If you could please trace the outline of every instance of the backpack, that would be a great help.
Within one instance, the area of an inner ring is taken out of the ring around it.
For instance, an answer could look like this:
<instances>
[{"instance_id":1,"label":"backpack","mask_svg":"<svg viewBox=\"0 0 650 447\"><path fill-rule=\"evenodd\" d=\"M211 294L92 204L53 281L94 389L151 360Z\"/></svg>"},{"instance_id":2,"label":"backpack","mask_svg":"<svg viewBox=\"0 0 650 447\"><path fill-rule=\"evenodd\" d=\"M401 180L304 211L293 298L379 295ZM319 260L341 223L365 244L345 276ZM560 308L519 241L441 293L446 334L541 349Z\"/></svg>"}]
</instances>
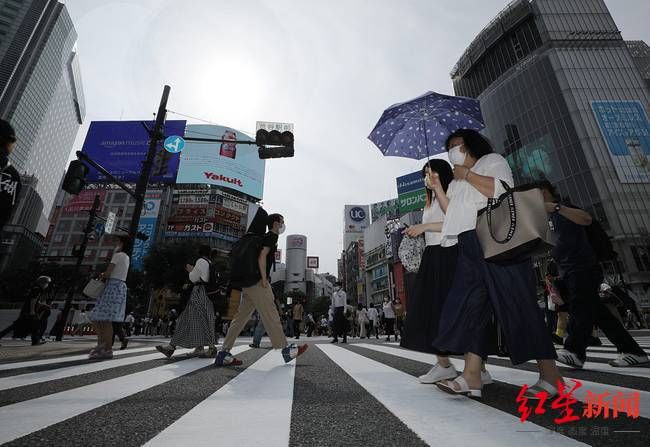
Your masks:
<instances>
[{"instance_id":1,"label":"backpack","mask_svg":"<svg viewBox=\"0 0 650 447\"><path fill-rule=\"evenodd\" d=\"M264 236L256 233L247 233L238 241L234 244L230 253L231 277L231 287L237 289L253 286L260 280L261 276L259 269L258 258L262 248L262 244Z\"/></svg>"},{"instance_id":2,"label":"backpack","mask_svg":"<svg viewBox=\"0 0 650 447\"><path fill-rule=\"evenodd\" d=\"M208 262L209 266L209 279L207 283L204 283L206 293L209 299L214 303L219 296L221 289L221 275L214 266L212 262L206 258L202 258Z\"/></svg>"},{"instance_id":3,"label":"backpack","mask_svg":"<svg viewBox=\"0 0 650 447\"><path fill-rule=\"evenodd\" d=\"M593 219L591 224L585 228L587 239L595 254L598 262L610 261L616 259L618 255L615 251L609 237L602 227L599 221L595 219Z\"/></svg>"}]
</instances>

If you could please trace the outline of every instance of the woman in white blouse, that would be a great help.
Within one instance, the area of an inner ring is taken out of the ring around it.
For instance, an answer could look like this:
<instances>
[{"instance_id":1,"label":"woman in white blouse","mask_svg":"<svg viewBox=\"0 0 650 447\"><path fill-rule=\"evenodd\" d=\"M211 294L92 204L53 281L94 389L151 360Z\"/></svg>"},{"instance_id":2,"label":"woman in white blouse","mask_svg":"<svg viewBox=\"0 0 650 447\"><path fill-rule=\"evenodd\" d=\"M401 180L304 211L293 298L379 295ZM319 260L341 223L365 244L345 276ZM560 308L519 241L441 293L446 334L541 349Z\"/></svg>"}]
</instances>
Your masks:
<instances>
[{"instance_id":1,"label":"woman in white blouse","mask_svg":"<svg viewBox=\"0 0 650 447\"><path fill-rule=\"evenodd\" d=\"M209 246L202 244L199 248L199 257L194 266L187 264L186 269L189 273L189 278L193 285L190 298L185 308L178 318L176 329L169 344L157 346L156 349L168 357L172 356L177 346L188 348L194 348L194 354L211 357L216 354L215 319L214 306L207 296L205 285L209 283L211 263L210 257L211 251ZM208 346L209 350L204 353L204 346Z\"/></svg>"},{"instance_id":2,"label":"woman in white blouse","mask_svg":"<svg viewBox=\"0 0 650 447\"><path fill-rule=\"evenodd\" d=\"M438 333L433 343L438 350L467 353L463 374L454 380L439 382L438 386L445 392L481 398L481 368L489 352L489 329L493 314L501 327L512 363L518 364L537 359L541 379L528 390L527 397L532 398L541 391L546 391L551 396L557 395L557 384L561 377L555 363L556 353L536 300L536 280L531 260L505 265L486 262L476 234L477 211L485 207L489 198L497 198L506 191L501 182L513 185L512 172L506 160L492 150L490 143L475 130L459 129L446 140L450 161L454 166L454 179L445 195L437 197L442 209L447 209L443 223L437 227L441 230L441 246L446 247L458 244L458 263L452 286L445 303Z\"/></svg>"}]
</instances>

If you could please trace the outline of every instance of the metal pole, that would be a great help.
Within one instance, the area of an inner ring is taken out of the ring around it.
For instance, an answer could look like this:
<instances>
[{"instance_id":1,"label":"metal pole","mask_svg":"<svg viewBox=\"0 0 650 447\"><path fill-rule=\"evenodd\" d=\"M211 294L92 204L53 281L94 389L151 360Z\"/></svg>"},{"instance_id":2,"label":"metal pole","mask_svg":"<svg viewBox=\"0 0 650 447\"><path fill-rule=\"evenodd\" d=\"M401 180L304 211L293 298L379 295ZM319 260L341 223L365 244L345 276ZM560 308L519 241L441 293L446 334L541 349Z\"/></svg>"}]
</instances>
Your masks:
<instances>
[{"instance_id":1,"label":"metal pole","mask_svg":"<svg viewBox=\"0 0 650 447\"><path fill-rule=\"evenodd\" d=\"M159 107L153 131L151 132L148 153L142 169L141 175L136 185L135 193L136 201L129 229L129 235L134 241L138 231L140 218L149 179L159 141L164 137L163 131L166 112L166 108L170 90L169 86L165 84ZM130 258L132 254L132 248L126 253Z\"/></svg>"},{"instance_id":2,"label":"metal pole","mask_svg":"<svg viewBox=\"0 0 650 447\"><path fill-rule=\"evenodd\" d=\"M100 198L99 194L96 194L85 229L74 272L74 278L73 285L69 290L65 302L61 317L56 328L56 341L61 341L63 336L64 330L70 309L73 296L76 288L81 266L84 259L89 236L93 230L96 215L100 205Z\"/></svg>"}]
</instances>

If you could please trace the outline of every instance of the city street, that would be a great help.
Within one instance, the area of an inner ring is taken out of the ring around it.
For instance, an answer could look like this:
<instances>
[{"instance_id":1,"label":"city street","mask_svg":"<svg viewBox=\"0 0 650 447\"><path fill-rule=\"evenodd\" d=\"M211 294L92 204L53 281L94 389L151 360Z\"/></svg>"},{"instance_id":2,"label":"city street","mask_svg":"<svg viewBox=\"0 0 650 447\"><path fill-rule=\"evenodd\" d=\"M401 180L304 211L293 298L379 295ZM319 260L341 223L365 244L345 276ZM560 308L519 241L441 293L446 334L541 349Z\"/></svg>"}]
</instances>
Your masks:
<instances>
[{"instance_id":1,"label":"city street","mask_svg":"<svg viewBox=\"0 0 650 447\"><path fill-rule=\"evenodd\" d=\"M150 445L202 446L227 445L253 446L344 445L468 445L479 440L482 445L504 446L529 444L538 446L605 445L646 446L650 417L650 368L613 368L605 363L615 357L615 348L604 338L602 346L589 349L590 360L583 371L563 369L566 378L580 380L583 387L574 394L583 403L588 392L599 395L621 391L627 395L639 389L639 417L635 420L622 413L615 419L612 413L586 420L579 402L572 407L581 421L558 425L553 420L561 415L548 401L544 415L532 415L527 423L520 423L516 398L522 384L533 384L537 377L533 363L513 368L506 359L490 359L488 369L495 383L485 387L482 402L451 396L430 385L421 385L416 378L427 371L434 357L430 355L405 350L383 340L352 339L349 344L332 345L326 337L307 338L310 349L296 361L285 366L278 351L248 348L249 338L240 338L232 352L244 361L243 367L212 368L212 359L187 357L188 350L179 350L175 359L167 360L153 349L158 339L139 337L137 347L117 352L113 361L89 362L84 354L0 364L0 443L13 446ZM637 341L650 352L650 336L637 335ZM457 368L462 367L462 360L453 360Z\"/></svg>"}]
</instances>

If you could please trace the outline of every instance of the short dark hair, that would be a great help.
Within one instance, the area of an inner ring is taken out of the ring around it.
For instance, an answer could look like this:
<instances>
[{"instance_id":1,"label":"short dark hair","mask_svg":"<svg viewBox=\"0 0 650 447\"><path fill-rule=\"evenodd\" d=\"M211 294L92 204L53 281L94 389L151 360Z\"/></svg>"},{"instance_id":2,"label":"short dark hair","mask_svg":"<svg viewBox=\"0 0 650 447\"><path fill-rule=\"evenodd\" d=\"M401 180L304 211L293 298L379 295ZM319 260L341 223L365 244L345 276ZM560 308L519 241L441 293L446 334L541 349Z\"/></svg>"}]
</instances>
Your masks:
<instances>
[{"instance_id":1,"label":"short dark hair","mask_svg":"<svg viewBox=\"0 0 650 447\"><path fill-rule=\"evenodd\" d=\"M201 244L198 249L198 252L201 257L209 257L211 253L211 249L209 245L203 244Z\"/></svg>"},{"instance_id":2,"label":"short dark hair","mask_svg":"<svg viewBox=\"0 0 650 447\"><path fill-rule=\"evenodd\" d=\"M120 235L119 234L118 239L122 245L122 251L125 252L130 252L132 248L133 244L133 242L130 236L126 235Z\"/></svg>"},{"instance_id":3,"label":"short dark hair","mask_svg":"<svg viewBox=\"0 0 650 447\"><path fill-rule=\"evenodd\" d=\"M7 120L0 119L0 148L4 149L5 146L16 141L15 130Z\"/></svg>"},{"instance_id":4,"label":"short dark hair","mask_svg":"<svg viewBox=\"0 0 650 447\"><path fill-rule=\"evenodd\" d=\"M273 213L275 214L270 214L267 218L267 226L269 230L271 230L274 224L274 223L283 221L284 219L282 215L277 213Z\"/></svg>"},{"instance_id":5,"label":"short dark hair","mask_svg":"<svg viewBox=\"0 0 650 447\"><path fill-rule=\"evenodd\" d=\"M448 152L450 148L449 146L450 142L453 138L459 137L463 139L467 151L471 156L477 160L483 156L494 152L491 144L488 139L475 130L469 129L458 129L449 135L444 146Z\"/></svg>"}]
</instances>

